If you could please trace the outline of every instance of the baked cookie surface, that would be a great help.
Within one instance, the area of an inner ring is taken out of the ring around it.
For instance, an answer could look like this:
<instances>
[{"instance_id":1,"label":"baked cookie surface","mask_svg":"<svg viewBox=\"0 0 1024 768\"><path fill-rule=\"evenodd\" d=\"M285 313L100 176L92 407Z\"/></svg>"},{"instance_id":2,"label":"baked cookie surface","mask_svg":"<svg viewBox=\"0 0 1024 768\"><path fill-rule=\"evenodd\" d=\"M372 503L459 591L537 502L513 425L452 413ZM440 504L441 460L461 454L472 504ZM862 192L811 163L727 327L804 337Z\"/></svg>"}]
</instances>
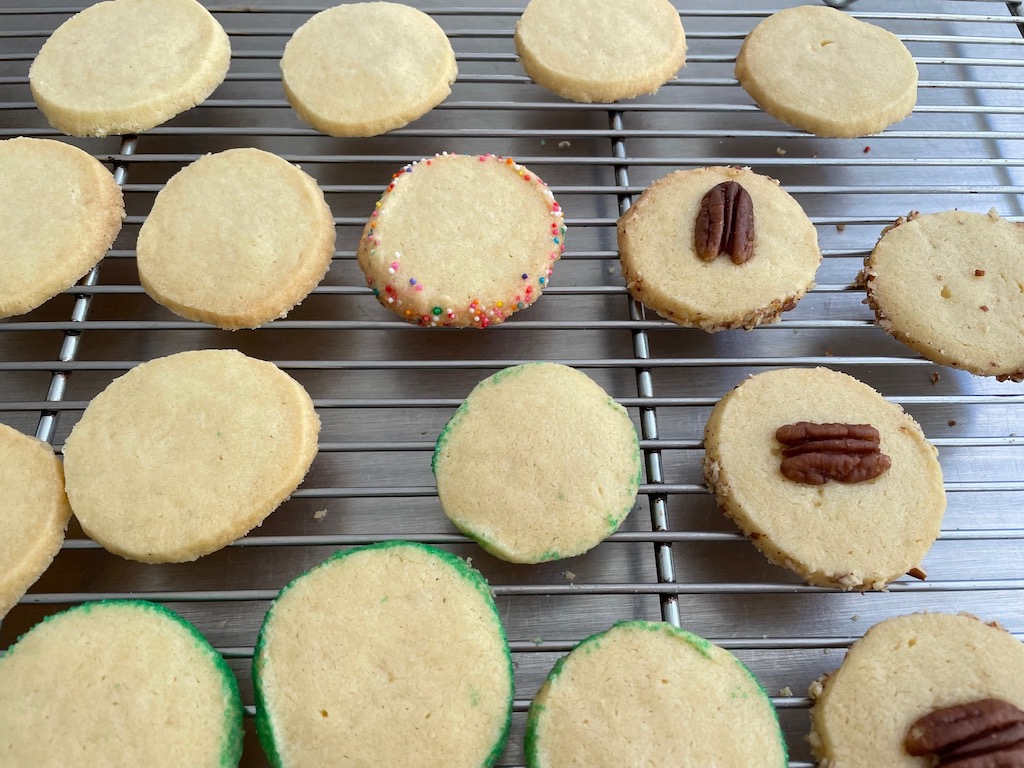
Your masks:
<instances>
[{"instance_id":1,"label":"baked cookie surface","mask_svg":"<svg viewBox=\"0 0 1024 768\"><path fill-rule=\"evenodd\" d=\"M866 261L864 273L868 303L874 310L880 327L933 361L979 374L1018 381L1024 380L1024 225L1003 220L993 211L986 215L955 210L919 216L915 211L886 229Z\"/></svg>"},{"instance_id":2,"label":"baked cookie surface","mask_svg":"<svg viewBox=\"0 0 1024 768\"><path fill-rule=\"evenodd\" d=\"M697 636L664 623L633 621L618 623L609 630L586 639L556 664L530 706L526 730L526 755L529 768L608 768L625 765L658 768L744 768L751 766L782 768L788 764L785 743L771 701L751 673L730 653Z\"/></svg>"},{"instance_id":3,"label":"baked cookie surface","mask_svg":"<svg viewBox=\"0 0 1024 768\"><path fill-rule=\"evenodd\" d=\"M502 322L515 312L532 304L546 287L555 262L564 250L565 227L562 210L545 183L528 169L510 159L492 155L472 156L443 154L403 167L393 178L364 228L357 252L358 263L378 301L407 321L424 326L484 327Z\"/></svg>"},{"instance_id":4,"label":"baked cookie surface","mask_svg":"<svg viewBox=\"0 0 1024 768\"><path fill-rule=\"evenodd\" d=\"M318 13L299 28L287 43L281 63L282 79L287 98L300 117L321 132L336 136L372 136L399 128L429 112L448 96L458 71L453 49L441 27L427 14L405 5L383 2L344 4Z\"/></svg>"},{"instance_id":5,"label":"baked cookie surface","mask_svg":"<svg viewBox=\"0 0 1024 768\"><path fill-rule=\"evenodd\" d=\"M722 510L772 563L790 568L812 584L850 589L883 589L887 583L918 567L939 532L946 504L942 475L936 452L914 420L867 385L847 375L823 368L776 370L752 376L724 397L713 409L705 430L704 477ZM891 467L877 478L850 484L832 481L817 485L795 482L782 474L782 446L775 435L780 427L801 422L873 426L879 432L881 453L891 458Z\"/></svg>"},{"instance_id":6,"label":"baked cookie surface","mask_svg":"<svg viewBox=\"0 0 1024 768\"><path fill-rule=\"evenodd\" d=\"M911 54L896 36L884 29L853 18L844 12L828 7L800 6L779 11L760 22L744 41L736 61L735 74L741 85L763 110L779 120L822 137L856 137L876 133L909 115L916 103L918 72Z\"/></svg>"},{"instance_id":7,"label":"baked cookie surface","mask_svg":"<svg viewBox=\"0 0 1024 768\"><path fill-rule=\"evenodd\" d=\"M620 0L530 0L516 27L515 46L524 69L536 83L567 99L583 103L608 102L653 93L674 77L685 62L686 42L679 14L668 0L633 0L627 3Z\"/></svg>"},{"instance_id":8,"label":"baked cookie surface","mask_svg":"<svg viewBox=\"0 0 1024 768\"><path fill-rule=\"evenodd\" d=\"M71 513L65 493L62 466L49 445L5 425L0 425L0 488L4 489L0 501L0 563L4 563L0 575L0 620L46 569L60 549Z\"/></svg>"},{"instance_id":9,"label":"baked cookie surface","mask_svg":"<svg viewBox=\"0 0 1024 768\"><path fill-rule=\"evenodd\" d=\"M47 139L16 138L0 141L0 318L28 312L73 285L100 261L120 231L124 212L122 193L110 172L89 154L68 144Z\"/></svg>"},{"instance_id":10,"label":"baked cookie surface","mask_svg":"<svg viewBox=\"0 0 1024 768\"><path fill-rule=\"evenodd\" d=\"M909 756L903 742L912 724L932 711L989 698L1000 699L1024 709L1024 645L1002 629L965 614L920 613L888 619L874 626L850 649L840 669L810 687L813 699L811 744L821 766L836 768L924 768L932 764L929 758Z\"/></svg>"},{"instance_id":11,"label":"baked cookie surface","mask_svg":"<svg viewBox=\"0 0 1024 768\"><path fill-rule=\"evenodd\" d=\"M64 23L45 42L30 68L29 79L34 101L54 128L74 136L101 136L136 133L148 130L203 102L226 77L231 54L228 36L213 16L197 0L107 0L91 6Z\"/></svg>"},{"instance_id":12,"label":"baked cookie surface","mask_svg":"<svg viewBox=\"0 0 1024 768\"><path fill-rule=\"evenodd\" d=\"M672 173L653 183L618 221L618 240L622 270L630 295L665 318L683 326L695 326L711 332L737 327L749 328L777 320L782 312L793 308L814 284L814 277L821 260L815 228L797 202L775 180L741 168L713 167ZM698 219L706 196L719 185L731 182L739 184L749 195L752 206L753 234L752 255L741 265L723 256L706 261L697 254Z\"/></svg>"},{"instance_id":13,"label":"baked cookie surface","mask_svg":"<svg viewBox=\"0 0 1024 768\"><path fill-rule=\"evenodd\" d=\"M533 563L575 556L596 546L619 527L635 502L642 470L637 433L626 411L587 375L566 366L552 363L532 363L501 370L476 386L448 423L438 438L432 463L441 507L452 523L496 557L512 562ZM480 445L492 445L497 437L501 442L501 451L481 451ZM525 423L542 423L542 428L524 430Z\"/></svg>"},{"instance_id":14,"label":"baked cookie surface","mask_svg":"<svg viewBox=\"0 0 1024 768\"><path fill-rule=\"evenodd\" d=\"M89 602L48 617L19 639L0 660L0 765L11 768L33 766L136 768L143 765L155 768L231 768L238 764L242 749L242 704L234 676L223 660L191 624L162 606L142 600Z\"/></svg>"},{"instance_id":15,"label":"baked cookie surface","mask_svg":"<svg viewBox=\"0 0 1024 768\"><path fill-rule=\"evenodd\" d=\"M179 315L230 330L257 327L285 315L319 283L330 265L336 243L333 217L315 180L280 157L258 149L236 149L202 157L173 176L157 196L152 211L141 228L136 252L141 284L154 299Z\"/></svg>"},{"instance_id":16,"label":"baked cookie surface","mask_svg":"<svg viewBox=\"0 0 1024 768\"><path fill-rule=\"evenodd\" d=\"M495 764L507 738L512 708L512 667L507 641L486 581L460 558L426 545L392 541L338 553L285 587L270 608L259 635L253 660L258 736L274 766L366 766L478 768Z\"/></svg>"},{"instance_id":17,"label":"baked cookie surface","mask_svg":"<svg viewBox=\"0 0 1024 768\"><path fill-rule=\"evenodd\" d=\"M185 562L216 551L259 525L301 482L316 455L319 420L308 395L299 383L269 362L253 359L233 350L208 350L175 354L139 365L114 381L91 402L64 445L66 487L71 506L84 531L111 552L141 562Z\"/></svg>"}]
</instances>

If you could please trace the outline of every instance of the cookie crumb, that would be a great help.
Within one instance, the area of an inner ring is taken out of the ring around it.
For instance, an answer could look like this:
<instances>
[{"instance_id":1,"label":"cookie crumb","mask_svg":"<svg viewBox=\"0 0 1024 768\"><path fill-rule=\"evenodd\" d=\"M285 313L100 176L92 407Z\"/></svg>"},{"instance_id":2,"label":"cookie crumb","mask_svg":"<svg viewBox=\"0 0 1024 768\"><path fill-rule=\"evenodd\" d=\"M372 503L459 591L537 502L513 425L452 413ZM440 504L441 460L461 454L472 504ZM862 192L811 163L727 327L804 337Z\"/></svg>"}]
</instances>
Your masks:
<instances>
[{"instance_id":1,"label":"cookie crumb","mask_svg":"<svg viewBox=\"0 0 1024 768\"><path fill-rule=\"evenodd\" d=\"M871 147L869 146L865 146L863 149L863 153L866 154L870 152L871 151Z\"/></svg>"},{"instance_id":2,"label":"cookie crumb","mask_svg":"<svg viewBox=\"0 0 1024 768\"><path fill-rule=\"evenodd\" d=\"M574 581L577 575L571 571L567 570L562 572L562 577L568 581Z\"/></svg>"},{"instance_id":3,"label":"cookie crumb","mask_svg":"<svg viewBox=\"0 0 1024 768\"><path fill-rule=\"evenodd\" d=\"M542 645L544 641L542 637L540 636L536 636L538 637L533 638L532 642L536 645Z\"/></svg>"},{"instance_id":4,"label":"cookie crumb","mask_svg":"<svg viewBox=\"0 0 1024 768\"><path fill-rule=\"evenodd\" d=\"M558 146L559 149L567 149L571 147L571 142L567 140L559 141Z\"/></svg>"},{"instance_id":5,"label":"cookie crumb","mask_svg":"<svg viewBox=\"0 0 1024 768\"><path fill-rule=\"evenodd\" d=\"M792 697L793 695L792 689L788 686L780 688L779 695L783 697Z\"/></svg>"},{"instance_id":6,"label":"cookie crumb","mask_svg":"<svg viewBox=\"0 0 1024 768\"><path fill-rule=\"evenodd\" d=\"M778 156L784 156L788 153L783 148L779 147L777 147L775 151Z\"/></svg>"},{"instance_id":7,"label":"cookie crumb","mask_svg":"<svg viewBox=\"0 0 1024 768\"><path fill-rule=\"evenodd\" d=\"M834 226L838 232L844 232L846 228L847 225L843 223L838 223Z\"/></svg>"},{"instance_id":8,"label":"cookie crumb","mask_svg":"<svg viewBox=\"0 0 1024 768\"><path fill-rule=\"evenodd\" d=\"M325 509L314 511L313 516L313 520L321 520L325 518L327 514L327 510Z\"/></svg>"},{"instance_id":9,"label":"cookie crumb","mask_svg":"<svg viewBox=\"0 0 1024 768\"><path fill-rule=\"evenodd\" d=\"M857 622L861 619L860 618L859 614L854 614L852 615L851 616L851 621L853 622Z\"/></svg>"},{"instance_id":10,"label":"cookie crumb","mask_svg":"<svg viewBox=\"0 0 1024 768\"><path fill-rule=\"evenodd\" d=\"M466 557L465 559L467 566L472 567L472 562L473 558L471 557Z\"/></svg>"},{"instance_id":11,"label":"cookie crumb","mask_svg":"<svg viewBox=\"0 0 1024 768\"><path fill-rule=\"evenodd\" d=\"M826 348L824 352L825 356L829 357L833 356L833 352L831 348Z\"/></svg>"},{"instance_id":12,"label":"cookie crumb","mask_svg":"<svg viewBox=\"0 0 1024 768\"><path fill-rule=\"evenodd\" d=\"M988 312L989 310L988 306L986 305L982 305L979 307L981 311Z\"/></svg>"},{"instance_id":13,"label":"cookie crumb","mask_svg":"<svg viewBox=\"0 0 1024 768\"><path fill-rule=\"evenodd\" d=\"M907 571L907 575L919 580L926 580L927 576L927 572L923 569L919 567L914 567Z\"/></svg>"},{"instance_id":14,"label":"cookie crumb","mask_svg":"<svg viewBox=\"0 0 1024 768\"><path fill-rule=\"evenodd\" d=\"M977 277L982 277L986 274L985 270L980 269L976 269L973 274Z\"/></svg>"},{"instance_id":15,"label":"cookie crumb","mask_svg":"<svg viewBox=\"0 0 1024 768\"><path fill-rule=\"evenodd\" d=\"M947 422L948 427L953 427L957 425L957 421L952 419Z\"/></svg>"},{"instance_id":16,"label":"cookie crumb","mask_svg":"<svg viewBox=\"0 0 1024 768\"><path fill-rule=\"evenodd\" d=\"M940 376L938 372L931 372L930 378L932 385L936 385L940 380Z\"/></svg>"}]
</instances>

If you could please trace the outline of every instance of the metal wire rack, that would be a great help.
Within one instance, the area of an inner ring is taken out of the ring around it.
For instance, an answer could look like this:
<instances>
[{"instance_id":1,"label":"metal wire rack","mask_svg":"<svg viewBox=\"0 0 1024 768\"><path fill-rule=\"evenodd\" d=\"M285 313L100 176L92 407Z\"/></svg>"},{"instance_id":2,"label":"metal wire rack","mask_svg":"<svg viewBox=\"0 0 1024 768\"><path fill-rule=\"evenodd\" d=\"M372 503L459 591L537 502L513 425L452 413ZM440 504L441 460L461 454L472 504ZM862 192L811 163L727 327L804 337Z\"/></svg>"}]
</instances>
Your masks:
<instances>
[{"instance_id":1,"label":"metal wire rack","mask_svg":"<svg viewBox=\"0 0 1024 768\"><path fill-rule=\"evenodd\" d=\"M124 561L96 547L74 524L54 565L0 626L0 650L43 616L86 599L135 595L162 601L194 622L230 661L251 711L250 657L265 607L282 585L338 548L398 537L440 545L471 559L492 583L517 663L514 726L501 766L521 766L524 711L552 663L582 638L624 618L666 619L736 652L772 695L789 742L793 768L809 768L806 687L839 664L845 649L871 625L888 616L924 609L974 612L1024 638L1024 388L934 366L874 328L855 279L882 226L909 210L996 209L1013 220L1024 220L1024 80L1021 4L979 0L858 0L849 11L899 34L914 55L921 73L919 104L910 118L878 136L857 140L822 140L788 128L759 111L731 77L738 44L757 21L781 6L764 0L679 4L690 48L687 69L655 95L616 105L582 105L563 101L531 83L516 62L511 35L522 6L431 0L415 3L435 16L453 41L461 72L448 101L409 127L372 139L325 138L298 121L283 98L277 64L287 38L307 17L333 3L251 0L244 7L207 3L231 35L234 59L227 80L207 103L141 136L71 141L110 165L125 192L128 220L113 250L80 284L31 314L0 323L0 420L60 446L91 397L128 368L154 357L188 349L229 346L278 363L308 387L323 422L320 453L302 488L258 529L227 549L187 565L148 566ZM718 513L700 478L702 428L712 404L747 375L770 367L826 365L856 375L908 409L939 448L950 502L941 536L926 561L927 581L900 580L885 594L850 595L808 586L768 563ZM436 433L475 383L496 369L536 358L582 367L631 412L639 430L647 468L638 503L621 531L583 558L517 568L492 559L450 527L438 507L428 462ZM391 319L366 290L353 258L359 229L395 168L440 150L513 155L547 180L568 214L568 250L541 302L504 325L482 332L423 330ZM230 334L177 318L149 300L139 286L133 250L139 226L168 177L205 152L255 145L299 163L321 183L337 219L339 249L324 283L286 319L256 331ZM825 257L815 290L777 325L711 335L666 324L629 299L618 271L615 220L650 182L674 169L713 164L747 165L780 179L815 221ZM49 33L78 9L22 0L24 7L0 7L0 137L57 135L34 108L27 84L28 65ZM267 765L248 722L243 766Z\"/></svg>"}]
</instances>

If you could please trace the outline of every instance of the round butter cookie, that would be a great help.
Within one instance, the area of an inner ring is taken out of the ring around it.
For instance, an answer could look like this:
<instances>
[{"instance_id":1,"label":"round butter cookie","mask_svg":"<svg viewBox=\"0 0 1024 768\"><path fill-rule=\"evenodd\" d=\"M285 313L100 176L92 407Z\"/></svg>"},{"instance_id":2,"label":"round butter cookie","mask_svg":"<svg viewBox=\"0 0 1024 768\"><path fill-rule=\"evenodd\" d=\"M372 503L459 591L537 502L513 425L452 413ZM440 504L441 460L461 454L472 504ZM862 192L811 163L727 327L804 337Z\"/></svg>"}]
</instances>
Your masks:
<instances>
[{"instance_id":1,"label":"round butter cookie","mask_svg":"<svg viewBox=\"0 0 1024 768\"><path fill-rule=\"evenodd\" d=\"M850 649L839 670L810 686L813 700L811 746L821 766L839 768L922 768L936 764L927 757L910 755L903 744L912 725L934 711L994 698L1024 710L1024 645L1002 629L965 614L920 613L888 619L874 626ZM959 766L1014 766L1020 762L955 763Z\"/></svg>"},{"instance_id":2,"label":"round butter cookie","mask_svg":"<svg viewBox=\"0 0 1024 768\"><path fill-rule=\"evenodd\" d=\"M211 14L197 0L108 0L91 6L62 24L43 45L30 68L29 79L34 101L54 128L73 136L101 136L138 133L154 127L203 102L224 79L232 56L228 36Z\"/></svg>"},{"instance_id":3,"label":"round butter cookie","mask_svg":"<svg viewBox=\"0 0 1024 768\"><path fill-rule=\"evenodd\" d=\"M220 549L258 525L298 487L316 455L320 423L308 394L299 383L269 362L255 360L233 350L206 350L180 353L141 364L115 380L91 402L64 445L66 487L72 510L85 532L111 552L141 562L186 562Z\"/></svg>"},{"instance_id":4,"label":"round butter cookie","mask_svg":"<svg viewBox=\"0 0 1024 768\"><path fill-rule=\"evenodd\" d=\"M140 281L150 296L179 315L227 329L254 328L284 316L320 282L329 267L335 246L335 230L332 215L316 182L304 172L276 155L258 149L235 149L203 157L174 175L156 197L153 209L140 230L137 248Z\"/></svg>"},{"instance_id":5,"label":"round butter cookie","mask_svg":"<svg viewBox=\"0 0 1024 768\"><path fill-rule=\"evenodd\" d=\"M642 471L638 439L630 417L600 386L580 371L555 363L533 363L505 369L478 383L439 435L432 462L440 504L452 523L492 555L511 562L532 563L571 557L587 552L617 530L634 504Z\"/></svg>"},{"instance_id":6,"label":"round butter cookie","mask_svg":"<svg viewBox=\"0 0 1024 768\"><path fill-rule=\"evenodd\" d=\"M691 633L660 622L632 621L620 623L581 642L570 654L557 662L530 706L526 729L526 756L528 768L593 768L629 765L656 768L746 768L750 766L785 768L788 754L776 715L768 696L747 668L732 654Z\"/></svg>"},{"instance_id":7,"label":"round butter cookie","mask_svg":"<svg viewBox=\"0 0 1024 768\"><path fill-rule=\"evenodd\" d=\"M231 768L238 765L242 750L242 705L235 677L217 652L190 623L166 608L143 600L89 602L50 616L31 629L0 660L0 765L9 768L33 766L132 768L147 766L154 768Z\"/></svg>"},{"instance_id":8,"label":"round butter cookie","mask_svg":"<svg viewBox=\"0 0 1024 768\"><path fill-rule=\"evenodd\" d=\"M397 129L419 118L446 99L457 76L456 59L450 43L441 27L427 14L405 5L385 2L352 3L328 9L313 16L295 32L287 44L280 64L286 97L301 118L321 132L335 136L372 136Z\"/></svg>"},{"instance_id":9,"label":"round butter cookie","mask_svg":"<svg viewBox=\"0 0 1024 768\"><path fill-rule=\"evenodd\" d=\"M0 141L0 318L28 312L73 285L100 261L120 231L124 214L122 192L109 171L89 154L63 142L43 139L16 138Z\"/></svg>"},{"instance_id":10,"label":"round butter cookie","mask_svg":"<svg viewBox=\"0 0 1024 768\"><path fill-rule=\"evenodd\" d=\"M397 540L340 552L284 588L271 607L260 631L253 659L257 733L275 768L298 766L363 766L473 768L493 766L502 752L510 725L513 689L511 658L504 631L486 581L460 558L432 547Z\"/></svg>"},{"instance_id":11,"label":"round butter cookie","mask_svg":"<svg viewBox=\"0 0 1024 768\"><path fill-rule=\"evenodd\" d=\"M610 102L656 92L662 85L671 80L686 62L686 41L679 14L668 0L546 0L530 0L515 29L515 46L524 69L535 82L564 98L583 103Z\"/></svg>"},{"instance_id":12,"label":"round butter cookie","mask_svg":"<svg viewBox=\"0 0 1024 768\"><path fill-rule=\"evenodd\" d=\"M714 408L705 429L704 477L722 510L772 563L790 568L812 584L844 589L877 590L910 571L919 572L921 561L938 535L946 504L942 474L936 451L910 416L865 384L845 374L823 368L775 370L752 376L724 397ZM804 423L843 427L869 425L877 431L873 441L849 429L850 435L834 431L822 440L780 442L781 427ZM813 475L825 462L855 473L871 466L884 471L878 476L834 475L828 480ZM790 466L805 475L794 479Z\"/></svg>"},{"instance_id":13,"label":"round butter cookie","mask_svg":"<svg viewBox=\"0 0 1024 768\"><path fill-rule=\"evenodd\" d=\"M444 153L401 168L387 187L365 227L357 251L358 262L377 301L407 321L424 326L484 327L499 323L537 299L549 281L553 265L564 249L565 227L561 208L540 178L510 158L486 155L476 157Z\"/></svg>"},{"instance_id":14,"label":"round butter cookie","mask_svg":"<svg viewBox=\"0 0 1024 768\"><path fill-rule=\"evenodd\" d=\"M805 5L780 11L764 19L745 39L736 61L735 75L744 89L765 112L786 123L819 136L851 138L877 133L908 116L916 103L918 72L910 52L893 33L832 8Z\"/></svg>"},{"instance_id":15,"label":"round butter cookie","mask_svg":"<svg viewBox=\"0 0 1024 768\"><path fill-rule=\"evenodd\" d=\"M737 327L749 328L778 320L782 312L792 309L814 284L814 277L821 260L815 228L799 205L775 180L741 168L713 167L672 173L653 183L618 221L618 241L623 275L631 296L667 319L684 326L695 326L711 332ZM719 230L710 230L715 221L700 222L702 211L714 212L715 195L738 187L746 192L748 205L742 210L736 205L728 223L718 214ZM746 233L746 260L739 263L729 253L728 233L739 230ZM709 253L698 245L698 240L714 240L718 231L722 232Z\"/></svg>"},{"instance_id":16,"label":"round butter cookie","mask_svg":"<svg viewBox=\"0 0 1024 768\"><path fill-rule=\"evenodd\" d=\"M0 423L0 485L4 490L0 500L0 568L0 620L47 568L61 547L71 512L65 493L62 466L48 444L23 434Z\"/></svg>"},{"instance_id":17,"label":"round butter cookie","mask_svg":"<svg viewBox=\"0 0 1024 768\"><path fill-rule=\"evenodd\" d=\"M993 209L988 215L955 210L925 215L913 212L886 229L865 264L867 302L875 312L879 325L899 340L938 363L1005 380L1024 381L1024 225L1002 220Z\"/></svg>"}]
</instances>

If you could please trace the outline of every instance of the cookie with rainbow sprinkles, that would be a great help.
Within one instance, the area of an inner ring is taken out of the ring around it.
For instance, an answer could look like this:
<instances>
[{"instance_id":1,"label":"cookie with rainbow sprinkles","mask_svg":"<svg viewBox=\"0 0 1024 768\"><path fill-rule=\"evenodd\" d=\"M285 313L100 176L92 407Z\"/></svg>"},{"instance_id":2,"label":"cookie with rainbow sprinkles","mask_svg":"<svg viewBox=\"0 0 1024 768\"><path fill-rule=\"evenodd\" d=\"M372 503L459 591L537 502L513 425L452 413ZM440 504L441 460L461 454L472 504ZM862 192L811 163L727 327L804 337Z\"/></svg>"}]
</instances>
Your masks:
<instances>
[{"instance_id":1,"label":"cookie with rainbow sprinkles","mask_svg":"<svg viewBox=\"0 0 1024 768\"><path fill-rule=\"evenodd\" d=\"M565 227L562 209L545 183L531 171L512 159L490 154L473 156L444 153L404 166L393 177L364 228L357 253L358 262L377 301L409 322L425 326L486 328L533 304L548 284L554 263L564 250Z\"/></svg>"}]
</instances>

